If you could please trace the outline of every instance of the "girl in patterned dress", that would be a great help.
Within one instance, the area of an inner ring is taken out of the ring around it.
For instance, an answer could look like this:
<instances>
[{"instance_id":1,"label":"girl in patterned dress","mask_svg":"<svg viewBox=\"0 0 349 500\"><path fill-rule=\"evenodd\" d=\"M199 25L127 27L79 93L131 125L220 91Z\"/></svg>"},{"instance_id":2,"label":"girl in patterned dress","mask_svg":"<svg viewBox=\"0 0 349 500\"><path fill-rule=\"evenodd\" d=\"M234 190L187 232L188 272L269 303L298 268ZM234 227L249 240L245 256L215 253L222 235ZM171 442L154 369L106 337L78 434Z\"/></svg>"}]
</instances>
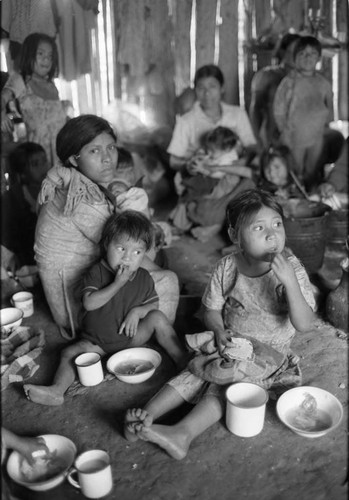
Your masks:
<instances>
[{"instance_id":1,"label":"girl in patterned dress","mask_svg":"<svg viewBox=\"0 0 349 500\"><path fill-rule=\"evenodd\" d=\"M32 33L23 42L19 67L19 73L13 72L9 77L2 91L1 97L2 111L2 132L11 132L13 128L13 115L6 113L6 105L10 102L14 101L18 103L19 113L25 123L28 141L39 143L45 150L48 159L48 163L51 167L57 159L55 148L56 137L59 131L68 120L53 79L58 73L58 52L54 39L45 34L39 33Z\"/></svg>"},{"instance_id":2,"label":"girl in patterned dress","mask_svg":"<svg viewBox=\"0 0 349 500\"><path fill-rule=\"evenodd\" d=\"M258 380L259 385L269 388L275 384L278 376L284 374L291 364L286 361L291 358L290 345L295 333L310 330L315 317L313 310L315 303L308 276L300 262L285 246L285 233L282 208L271 194L258 190L248 190L232 201L227 208L228 234L236 246L233 252L219 261L214 268L203 297L205 327L214 334L215 348L222 360L231 361L226 349L234 338L244 342L249 338L255 344L263 345L265 356L272 356L280 361L276 369ZM182 459L187 455L191 441L223 417L225 409L225 393L227 385L210 382L202 376L195 374L195 358L193 358L186 369L164 386L143 408L135 408L127 410L124 430L126 439L133 440L138 438L155 443L176 459ZM157 419L186 402L197 404L181 421L171 426L154 423ZM252 380L240 375L234 381Z\"/></svg>"}]
</instances>

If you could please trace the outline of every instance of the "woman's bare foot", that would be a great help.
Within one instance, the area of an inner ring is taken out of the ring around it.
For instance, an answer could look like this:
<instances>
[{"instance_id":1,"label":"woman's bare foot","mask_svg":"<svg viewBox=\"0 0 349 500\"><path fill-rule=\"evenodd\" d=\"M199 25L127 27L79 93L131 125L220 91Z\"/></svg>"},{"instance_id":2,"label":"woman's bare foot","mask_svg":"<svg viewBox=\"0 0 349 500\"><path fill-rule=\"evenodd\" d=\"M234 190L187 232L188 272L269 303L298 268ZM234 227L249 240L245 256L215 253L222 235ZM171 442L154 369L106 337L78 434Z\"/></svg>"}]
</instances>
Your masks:
<instances>
[{"instance_id":1,"label":"woman's bare foot","mask_svg":"<svg viewBox=\"0 0 349 500\"><path fill-rule=\"evenodd\" d=\"M41 386L37 385L25 384L23 388L27 398L33 402L44 405L54 406L58 406L64 403L64 396L53 388L53 386Z\"/></svg>"},{"instance_id":2,"label":"woman's bare foot","mask_svg":"<svg viewBox=\"0 0 349 500\"><path fill-rule=\"evenodd\" d=\"M138 408L128 409L125 416L124 427L124 435L127 440L133 442L137 440L138 436L137 432L144 426L151 426L153 419L151 415L150 415L144 410Z\"/></svg>"},{"instance_id":3,"label":"woman's bare foot","mask_svg":"<svg viewBox=\"0 0 349 500\"><path fill-rule=\"evenodd\" d=\"M144 425L136 434L142 439L156 444L166 451L170 456L178 460L183 459L187 454L189 448L189 444L188 440L182 433L178 432L175 428L158 424L148 426Z\"/></svg>"}]
</instances>

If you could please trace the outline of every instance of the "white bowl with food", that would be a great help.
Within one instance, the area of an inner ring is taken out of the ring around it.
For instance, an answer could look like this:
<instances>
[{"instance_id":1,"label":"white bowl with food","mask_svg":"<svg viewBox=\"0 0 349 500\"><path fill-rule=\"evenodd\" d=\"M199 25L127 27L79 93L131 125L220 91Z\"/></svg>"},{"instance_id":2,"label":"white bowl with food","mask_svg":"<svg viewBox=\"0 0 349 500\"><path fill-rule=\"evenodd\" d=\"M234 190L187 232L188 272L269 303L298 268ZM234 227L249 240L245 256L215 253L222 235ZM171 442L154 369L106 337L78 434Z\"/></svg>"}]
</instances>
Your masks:
<instances>
[{"instance_id":1,"label":"white bowl with food","mask_svg":"<svg viewBox=\"0 0 349 500\"><path fill-rule=\"evenodd\" d=\"M157 351L153 349L142 347L137 348L131 348L120 351L110 357L107 362L107 369L117 377L120 380L127 383L134 384L140 383L149 379L154 373L156 369L160 364L162 359L161 355Z\"/></svg>"},{"instance_id":2,"label":"white bowl with food","mask_svg":"<svg viewBox=\"0 0 349 500\"><path fill-rule=\"evenodd\" d=\"M23 312L20 308L11 307L5 308L0 310L0 324L1 332L7 333L7 334L11 333L13 329L21 324L23 319Z\"/></svg>"},{"instance_id":3,"label":"white bowl with food","mask_svg":"<svg viewBox=\"0 0 349 500\"><path fill-rule=\"evenodd\" d=\"M343 417L343 407L339 400L331 393L323 389L310 386L301 386L289 390L282 394L277 402L276 408L277 414L280 419L287 427L300 436L310 438L320 437L335 429L340 423Z\"/></svg>"},{"instance_id":4,"label":"white bowl with food","mask_svg":"<svg viewBox=\"0 0 349 500\"><path fill-rule=\"evenodd\" d=\"M69 439L64 436L52 434L38 436L44 439L50 453L39 453L32 465L17 451L12 451L7 462L7 471L11 479L17 483L30 489L36 491L44 491L49 490L59 485L65 480L67 473L74 461L77 451L75 444Z\"/></svg>"}]
</instances>

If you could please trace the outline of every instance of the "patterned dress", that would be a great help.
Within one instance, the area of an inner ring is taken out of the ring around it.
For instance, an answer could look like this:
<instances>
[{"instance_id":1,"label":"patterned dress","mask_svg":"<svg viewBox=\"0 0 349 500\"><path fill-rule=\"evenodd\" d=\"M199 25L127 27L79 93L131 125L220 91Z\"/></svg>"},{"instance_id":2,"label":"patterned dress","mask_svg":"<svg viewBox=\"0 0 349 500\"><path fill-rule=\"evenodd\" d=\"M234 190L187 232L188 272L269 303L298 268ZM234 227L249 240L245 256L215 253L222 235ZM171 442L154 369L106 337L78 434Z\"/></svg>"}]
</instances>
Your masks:
<instances>
[{"instance_id":1,"label":"patterned dress","mask_svg":"<svg viewBox=\"0 0 349 500\"><path fill-rule=\"evenodd\" d=\"M40 144L45 150L49 164L52 166L57 159L56 150L56 137L59 131L68 120L58 95L58 92L53 82L46 81L40 83L40 94L49 96L51 98L45 98L38 95L33 91L38 88L38 82L34 79L29 79L25 82L20 74L14 72L9 78L4 88L10 90L18 100L21 114L27 130L27 140L33 142Z\"/></svg>"}]
</instances>

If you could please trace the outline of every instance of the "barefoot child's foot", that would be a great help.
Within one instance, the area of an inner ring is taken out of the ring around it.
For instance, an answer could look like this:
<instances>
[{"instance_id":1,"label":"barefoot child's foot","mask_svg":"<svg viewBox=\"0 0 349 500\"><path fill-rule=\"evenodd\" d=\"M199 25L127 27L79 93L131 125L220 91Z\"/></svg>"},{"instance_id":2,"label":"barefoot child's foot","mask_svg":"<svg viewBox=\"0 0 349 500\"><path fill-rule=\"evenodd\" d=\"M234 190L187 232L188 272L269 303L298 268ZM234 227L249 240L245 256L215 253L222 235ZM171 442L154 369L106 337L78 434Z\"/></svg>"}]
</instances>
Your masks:
<instances>
[{"instance_id":1,"label":"barefoot child's foot","mask_svg":"<svg viewBox=\"0 0 349 500\"><path fill-rule=\"evenodd\" d=\"M23 388L27 398L33 402L44 405L54 406L58 406L64 403L64 396L60 393L56 392L52 387L46 386L40 386L28 384L24 384Z\"/></svg>"},{"instance_id":2,"label":"barefoot child's foot","mask_svg":"<svg viewBox=\"0 0 349 500\"><path fill-rule=\"evenodd\" d=\"M135 441L139 438L137 432L144 426L150 426L153 420L151 416L144 410L138 408L128 409L125 416L124 427L124 434L125 438L129 441Z\"/></svg>"},{"instance_id":3,"label":"barefoot child's foot","mask_svg":"<svg viewBox=\"0 0 349 500\"><path fill-rule=\"evenodd\" d=\"M138 436L142 439L156 444L166 451L170 456L178 460L183 459L187 454L189 448L188 439L178 432L172 427L156 424L149 426L143 426L142 429L137 432Z\"/></svg>"}]
</instances>

